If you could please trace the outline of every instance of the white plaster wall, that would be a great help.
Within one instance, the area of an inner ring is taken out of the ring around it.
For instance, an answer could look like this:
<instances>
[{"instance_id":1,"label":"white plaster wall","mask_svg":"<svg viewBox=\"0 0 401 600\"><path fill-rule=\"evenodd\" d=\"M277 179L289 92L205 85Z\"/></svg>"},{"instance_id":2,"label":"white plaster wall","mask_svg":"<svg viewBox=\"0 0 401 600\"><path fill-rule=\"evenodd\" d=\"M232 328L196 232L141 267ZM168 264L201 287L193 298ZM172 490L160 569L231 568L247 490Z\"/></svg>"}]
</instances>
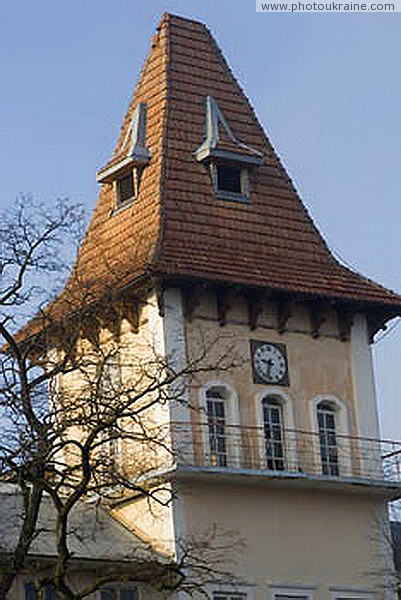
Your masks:
<instances>
[{"instance_id":1,"label":"white plaster wall","mask_svg":"<svg viewBox=\"0 0 401 600\"><path fill-rule=\"evenodd\" d=\"M351 333L352 363L356 412L359 435L362 437L379 438L379 425L372 359L371 348L369 342L368 330L366 316L357 314Z\"/></svg>"},{"instance_id":2,"label":"white plaster wall","mask_svg":"<svg viewBox=\"0 0 401 600\"><path fill-rule=\"evenodd\" d=\"M178 288L170 288L165 291L164 299L165 307L165 314L163 322L163 329L165 354L168 359L171 366L176 372L185 371L187 367L187 358L183 309L182 297L181 292ZM188 377L182 376L172 386L172 392L177 394L180 398L180 403L174 401L170 407L170 413L172 421L179 422L190 422L190 410L188 404L189 397L188 388Z\"/></svg>"},{"instance_id":3,"label":"white plaster wall","mask_svg":"<svg viewBox=\"0 0 401 600\"><path fill-rule=\"evenodd\" d=\"M165 291L164 301L165 307L165 315L163 319L165 352L171 366L178 372L184 372L171 386L172 396L177 396L177 401L173 401L170 405L170 417L173 424L173 435L174 443L178 445L180 433L179 429L174 429L174 423L182 423L185 429L189 429L185 425L191 422L191 410L189 406L189 375L185 373L188 366L182 294L178 288L170 288ZM187 532L184 510L185 497L174 488L174 497L171 508L172 514L176 557L180 559L180 542L185 539ZM189 440L185 440L185 447L178 448L184 461L187 455L192 455L192 448L188 446ZM177 596L182 597L181 591Z\"/></svg>"}]
</instances>

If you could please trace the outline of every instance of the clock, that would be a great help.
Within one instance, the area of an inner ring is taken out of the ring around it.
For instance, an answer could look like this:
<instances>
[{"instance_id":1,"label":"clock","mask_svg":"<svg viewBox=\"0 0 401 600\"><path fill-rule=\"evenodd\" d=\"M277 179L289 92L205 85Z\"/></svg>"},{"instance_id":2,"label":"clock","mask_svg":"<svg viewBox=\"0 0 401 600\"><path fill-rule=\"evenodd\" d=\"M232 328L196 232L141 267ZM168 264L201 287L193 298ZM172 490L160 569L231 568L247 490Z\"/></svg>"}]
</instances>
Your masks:
<instances>
[{"instance_id":1,"label":"clock","mask_svg":"<svg viewBox=\"0 0 401 600\"><path fill-rule=\"evenodd\" d=\"M251 351L254 383L273 384L289 386L288 365L285 345L277 343L251 340Z\"/></svg>"}]
</instances>

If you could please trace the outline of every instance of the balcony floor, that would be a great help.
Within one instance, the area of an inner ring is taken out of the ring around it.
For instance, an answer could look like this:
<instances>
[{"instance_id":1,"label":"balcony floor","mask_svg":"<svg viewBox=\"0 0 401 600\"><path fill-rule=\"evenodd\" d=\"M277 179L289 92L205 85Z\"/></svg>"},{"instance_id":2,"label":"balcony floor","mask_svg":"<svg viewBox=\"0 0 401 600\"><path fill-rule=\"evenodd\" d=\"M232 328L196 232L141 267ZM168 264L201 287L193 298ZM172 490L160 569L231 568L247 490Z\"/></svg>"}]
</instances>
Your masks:
<instances>
[{"instance_id":1,"label":"balcony floor","mask_svg":"<svg viewBox=\"0 0 401 600\"><path fill-rule=\"evenodd\" d=\"M382 480L375 480L358 477L334 477L304 473L297 473L286 471L277 472L268 470L243 468L200 466L193 466L178 464L163 471L164 475L168 480L218 483L232 485L251 485L281 488L305 489L364 495L368 495L380 497L388 501L392 501L401 498L401 483Z\"/></svg>"}]
</instances>

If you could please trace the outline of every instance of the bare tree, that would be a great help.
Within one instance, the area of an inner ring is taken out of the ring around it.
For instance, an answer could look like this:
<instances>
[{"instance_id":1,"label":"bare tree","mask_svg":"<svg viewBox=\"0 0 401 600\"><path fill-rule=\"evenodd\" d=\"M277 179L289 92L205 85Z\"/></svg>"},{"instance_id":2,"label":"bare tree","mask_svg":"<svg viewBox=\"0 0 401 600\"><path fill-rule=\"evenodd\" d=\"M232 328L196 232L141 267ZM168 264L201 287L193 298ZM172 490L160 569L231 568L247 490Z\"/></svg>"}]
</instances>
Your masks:
<instances>
[{"instance_id":1,"label":"bare tree","mask_svg":"<svg viewBox=\"0 0 401 600\"><path fill-rule=\"evenodd\" d=\"M133 572L108 572L84 590L72 589L69 577L73 557L70 550L71 516L77 504L87 500L108 505L140 496L165 506L171 499L171 487L157 474L160 467L171 461L176 450L174 435L163 419L165 407L172 402L183 402L184 391L200 371L229 368L227 355L210 365L204 352L189 364L178 365L155 352L134 355L118 335L122 316L137 328L140 305L148 300L135 297L134 311L131 298L120 296L115 280L108 287L98 282L82 283L74 270L56 303L49 302L54 278L64 282L72 241L76 240L82 225L82 210L62 200L50 211L39 208L29 199L23 197L1 223L1 266L2 282L0 291L2 352L0 368L0 482L8 482L16 486L22 499L21 517L14 547L2 552L0 538L0 599L5 598L17 576L26 569L32 544L41 532L39 514L44 502L50 503L55 514L55 558L35 580L38 587L53 584L62 598L75 599L84 597L109 581L128 580ZM161 587L172 588L183 586L190 590L199 590L218 573L228 576L229 570L216 559L221 553L221 540L216 546L211 566L215 536L208 534L204 540L191 540L183 543L178 560L158 561L154 554L144 558L132 557L135 568L135 578ZM25 318L36 315L22 334L20 329ZM103 289L101 298L94 301L93 285ZM231 535L226 545L236 543ZM107 332L106 340L100 339L103 331ZM65 311L57 312L61 304Z\"/></svg>"}]
</instances>

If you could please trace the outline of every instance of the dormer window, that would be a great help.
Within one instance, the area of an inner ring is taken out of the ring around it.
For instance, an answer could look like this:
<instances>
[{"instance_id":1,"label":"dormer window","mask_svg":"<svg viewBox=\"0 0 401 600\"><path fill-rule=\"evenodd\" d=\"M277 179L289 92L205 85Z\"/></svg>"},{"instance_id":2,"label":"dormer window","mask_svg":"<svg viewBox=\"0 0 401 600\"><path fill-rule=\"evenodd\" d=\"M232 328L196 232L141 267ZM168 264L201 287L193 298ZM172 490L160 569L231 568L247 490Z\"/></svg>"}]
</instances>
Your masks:
<instances>
[{"instance_id":1,"label":"dormer window","mask_svg":"<svg viewBox=\"0 0 401 600\"><path fill-rule=\"evenodd\" d=\"M136 109L122 145L122 157L118 160L114 160L98 172L97 179L98 183L109 183L113 184L115 194L114 205L112 214L117 210L127 206L137 199L140 189L140 182L142 173L144 169L150 161L150 152L146 145L146 132L147 108L145 103L139 103Z\"/></svg>"},{"instance_id":2,"label":"dormer window","mask_svg":"<svg viewBox=\"0 0 401 600\"><path fill-rule=\"evenodd\" d=\"M116 207L118 208L134 201L139 196L140 182L142 167L134 167L132 170L125 173L116 179L115 184Z\"/></svg>"},{"instance_id":3,"label":"dormer window","mask_svg":"<svg viewBox=\"0 0 401 600\"><path fill-rule=\"evenodd\" d=\"M229 200L249 201L249 173L247 168L237 164L211 163L211 174L214 191L214 195L218 198Z\"/></svg>"},{"instance_id":4,"label":"dormer window","mask_svg":"<svg viewBox=\"0 0 401 600\"><path fill-rule=\"evenodd\" d=\"M202 162L209 166L215 196L222 199L249 202L250 197L249 190L249 177L251 169L264 163L263 155L258 151L240 142L234 135L215 99L209 96L206 100L206 134L204 142L195 152L195 156L198 162Z\"/></svg>"}]
</instances>

